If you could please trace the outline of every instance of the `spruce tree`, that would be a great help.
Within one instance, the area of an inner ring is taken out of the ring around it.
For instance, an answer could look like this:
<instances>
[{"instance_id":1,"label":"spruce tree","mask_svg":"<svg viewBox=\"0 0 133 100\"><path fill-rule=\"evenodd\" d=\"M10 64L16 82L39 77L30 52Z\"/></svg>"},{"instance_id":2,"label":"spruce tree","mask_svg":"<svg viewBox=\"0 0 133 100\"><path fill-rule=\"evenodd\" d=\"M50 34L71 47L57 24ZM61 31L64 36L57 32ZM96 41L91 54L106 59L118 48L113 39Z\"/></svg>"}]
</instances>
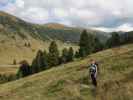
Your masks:
<instances>
[{"instance_id":1,"label":"spruce tree","mask_svg":"<svg viewBox=\"0 0 133 100\"><path fill-rule=\"evenodd\" d=\"M32 71L34 73L40 72L40 71L45 70L47 68L47 58L46 58L46 54L44 55L44 53L40 50L37 52L37 54L34 60L33 60L33 62L32 62ZM46 52L45 52L46 53Z\"/></svg>"},{"instance_id":2,"label":"spruce tree","mask_svg":"<svg viewBox=\"0 0 133 100\"><path fill-rule=\"evenodd\" d=\"M114 32L112 34L112 45L113 47L121 45L120 44L120 37L118 33Z\"/></svg>"},{"instance_id":3,"label":"spruce tree","mask_svg":"<svg viewBox=\"0 0 133 100\"><path fill-rule=\"evenodd\" d=\"M108 39L106 44L108 48L113 47L119 46L121 43L119 34L117 32L113 32L110 38Z\"/></svg>"},{"instance_id":4,"label":"spruce tree","mask_svg":"<svg viewBox=\"0 0 133 100\"><path fill-rule=\"evenodd\" d=\"M68 58L68 62L73 61L74 57L74 51L72 47L70 47L68 51L68 55L67 60Z\"/></svg>"},{"instance_id":5,"label":"spruce tree","mask_svg":"<svg viewBox=\"0 0 133 100\"><path fill-rule=\"evenodd\" d=\"M17 75L18 78L25 77L31 74L31 68L27 61L25 61L25 60L21 62L21 66L19 68Z\"/></svg>"},{"instance_id":6,"label":"spruce tree","mask_svg":"<svg viewBox=\"0 0 133 100\"><path fill-rule=\"evenodd\" d=\"M94 53L99 51L103 50L103 45L99 39L95 36L94 39L94 50L93 51Z\"/></svg>"},{"instance_id":7,"label":"spruce tree","mask_svg":"<svg viewBox=\"0 0 133 100\"><path fill-rule=\"evenodd\" d=\"M50 67L59 65L59 52L58 47L55 41L51 42L51 43L49 47L48 60L48 64Z\"/></svg>"},{"instance_id":8,"label":"spruce tree","mask_svg":"<svg viewBox=\"0 0 133 100\"><path fill-rule=\"evenodd\" d=\"M78 51L76 51L75 54L75 58L79 58L80 56Z\"/></svg>"},{"instance_id":9,"label":"spruce tree","mask_svg":"<svg viewBox=\"0 0 133 100\"><path fill-rule=\"evenodd\" d=\"M62 57L61 55L62 63L66 63L68 60L68 52L67 48L64 48L62 51Z\"/></svg>"},{"instance_id":10,"label":"spruce tree","mask_svg":"<svg viewBox=\"0 0 133 100\"><path fill-rule=\"evenodd\" d=\"M79 55L82 57L84 57L88 55L89 53L90 55L91 49L91 34L90 37L88 35L86 30L84 30L81 35L80 38L79 47L80 47L79 51Z\"/></svg>"},{"instance_id":11,"label":"spruce tree","mask_svg":"<svg viewBox=\"0 0 133 100\"><path fill-rule=\"evenodd\" d=\"M49 65L48 67L48 54L46 50L44 50L43 53L43 57L45 61L45 68L43 69L48 69Z\"/></svg>"}]
</instances>

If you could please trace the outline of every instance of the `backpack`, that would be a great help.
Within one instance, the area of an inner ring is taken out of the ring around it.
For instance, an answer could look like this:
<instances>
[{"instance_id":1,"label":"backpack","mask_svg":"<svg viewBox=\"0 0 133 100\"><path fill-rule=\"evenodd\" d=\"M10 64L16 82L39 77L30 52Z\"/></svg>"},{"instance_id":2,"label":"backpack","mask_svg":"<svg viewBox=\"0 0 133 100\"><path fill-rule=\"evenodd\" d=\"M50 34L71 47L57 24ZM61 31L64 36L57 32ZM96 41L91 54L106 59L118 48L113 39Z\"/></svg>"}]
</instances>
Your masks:
<instances>
[{"instance_id":1,"label":"backpack","mask_svg":"<svg viewBox=\"0 0 133 100\"><path fill-rule=\"evenodd\" d=\"M91 64L90 67L90 74L94 74L93 75L96 73L96 69L97 65L93 64Z\"/></svg>"}]
</instances>

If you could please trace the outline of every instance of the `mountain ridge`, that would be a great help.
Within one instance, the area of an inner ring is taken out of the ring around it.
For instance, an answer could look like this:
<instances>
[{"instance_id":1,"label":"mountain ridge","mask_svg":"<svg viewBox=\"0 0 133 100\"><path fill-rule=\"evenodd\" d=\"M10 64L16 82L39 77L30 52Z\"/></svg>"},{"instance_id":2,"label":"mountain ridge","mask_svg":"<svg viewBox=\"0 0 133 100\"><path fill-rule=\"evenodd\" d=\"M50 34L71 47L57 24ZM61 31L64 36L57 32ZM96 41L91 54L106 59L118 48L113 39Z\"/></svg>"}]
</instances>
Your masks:
<instances>
[{"instance_id":1,"label":"mountain ridge","mask_svg":"<svg viewBox=\"0 0 133 100\"><path fill-rule=\"evenodd\" d=\"M54 23L40 24L41 25L37 24L33 24L28 22L26 22L23 20L11 15L4 12L0 12L0 22L1 28L2 30L2 25L5 29L4 33L13 33L18 34L19 32L19 34L22 38L26 38L27 36L28 35L33 36L31 37L44 40L48 40L49 38L54 39L60 40L63 41L78 42L81 32L85 29L83 28L75 27L70 27L62 24ZM100 36L101 41L102 40L104 39L101 39L103 36L103 38L107 38L108 36L109 35L104 33L104 32L88 29L86 29L88 32L89 33L93 33L99 37ZM1 31L0 33L2 33Z\"/></svg>"},{"instance_id":2,"label":"mountain ridge","mask_svg":"<svg viewBox=\"0 0 133 100\"><path fill-rule=\"evenodd\" d=\"M54 25L53 23L51 24L41 25L29 23L22 20L16 17L4 12L0 12L0 47L1 45L0 52L1 50L0 55L1 56L4 58L0 58L0 64L12 64L12 63L14 59L17 60L17 64L18 63L22 60L26 60L31 63L32 60L36 53L39 49L43 50L48 48L50 42L54 40L57 41L61 41L59 42L58 42L59 48L60 50L65 47L69 47L71 46L77 49L78 48L78 44L80 37L81 31L82 33L83 28L81 28L71 27L60 24L55 23ZM101 41L105 42L108 37L108 35L104 33L88 30L88 34L93 34L97 36ZM31 45L31 47L27 47L24 45L29 44Z\"/></svg>"}]
</instances>

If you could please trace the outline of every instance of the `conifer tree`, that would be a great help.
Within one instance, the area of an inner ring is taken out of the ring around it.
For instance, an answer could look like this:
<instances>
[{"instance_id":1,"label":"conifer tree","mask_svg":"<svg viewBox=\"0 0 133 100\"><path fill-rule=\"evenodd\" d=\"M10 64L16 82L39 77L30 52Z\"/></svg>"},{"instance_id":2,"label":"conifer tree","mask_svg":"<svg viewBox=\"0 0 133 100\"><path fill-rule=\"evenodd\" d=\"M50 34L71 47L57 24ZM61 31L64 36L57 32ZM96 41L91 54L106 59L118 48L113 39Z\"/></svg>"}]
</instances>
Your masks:
<instances>
[{"instance_id":1,"label":"conifer tree","mask_svg":"<svg viewBox=\"0 0 133 100\"><path fill-rule=\"evenodd\" d=\"M91 37L89 37L86 30L84 30L81 34L80 38L79 47L80 47L79 52L80 57L84 57L88 55L89 53L90 55L91 49L91 43L90 45L91 40L90 42Z\"/></svg>"},{"instance_id":2,"label":"conifer tree","mask_svg":"<svg viewBox=\"0 0 133 100\"><path fill-rule=\"evenodd\" d=\"M37 54L35 58L32 63L32 72L35 73L39 72L46 69L47 68L47 64L46 51L45 54L40 50L37 52Z\"/></svg>"},{"instance_id":3,"label":"conifer tree","mask_svg":"<svg viewBox=\"0 0 133 100\"><path fill-rule=\"evenodd\" d=\"M59 52L58 47L55 41L52 41L49 47L48 60L48 64L50 67L59 65Z\"/></svg>"},{"instance_id":4,"label":"conifer tree","mask_svg":"<svg viewBox=\"0 0 133 100\"><path fill-rule=\"evenodd\" d=\"M103 50L103 45L99 39L95 36L94 39L94 50L93 51L94 53L99 51Z\"/></svg>"},{"instance_id":5,"label":"conifer tree","mask_svg":"<svg viewBox=\"0 0 133 100\"><path fill-rule=\"evenodd\" d=\"M21 66L19 68L17 75L18 78L25 77L31 74L31 68L27 61L25 61L25 60L21 62Z\"/></svg>"},{"instance_id":6,"label":"conifer tree","mask_svg":"<svg viewBox=\"0 0 133 100\"><path fill-rule=\"evenodd\" d=\"M80 56L78 51L76 51L75 54L75 58L79 58Z\"/></svg>"},{"instance_id":7,"label":"conifer tree","mask_svg":"<svg viewBox=\"0 0 133 100\"><path fill-rule=\"evenodd\" d=\"M64 48L62 51L62 57L61 55L62 63L66 63L68 60L68 52L67 48Z\"/></svg>"},{"instance_id":8,"label":"conifer tree","mask_svg":"<svg viewBox=\"0 0 133 100\"><path fill-rule=\"evenodd\" d=\"M68 62L70 61L73 61L74 57L74 51L72 47L70 47L68 51L68 58L67 56Z\"/></svg>"},{"instance_id":9,"label":"conifer tree","mask_svg":"<svg viewBox=\"0 0 133 100\"><path fill-rule=\"evenodd\" d=\"M106 45L108 48L118 46L121 44L120 37L118 33L117 32L113 32L111 36L107 41Z\"/></svg>"}]
</instances>

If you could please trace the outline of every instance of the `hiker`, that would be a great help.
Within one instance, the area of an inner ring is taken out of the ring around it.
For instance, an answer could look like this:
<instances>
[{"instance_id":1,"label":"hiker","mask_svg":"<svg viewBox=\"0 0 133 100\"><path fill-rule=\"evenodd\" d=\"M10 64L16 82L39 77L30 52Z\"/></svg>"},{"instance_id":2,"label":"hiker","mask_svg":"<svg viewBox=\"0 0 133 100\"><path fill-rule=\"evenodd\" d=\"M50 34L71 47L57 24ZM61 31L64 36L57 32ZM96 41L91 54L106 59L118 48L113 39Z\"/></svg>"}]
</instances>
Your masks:
<instances>
[{"instance_id":1,"label":"hiker","mask_svg":"<svg viewBox=\"0 0 133 100\"><path fill-rule=\"evenodd\" d=\"M98 68L98 64L95 60L91 60L90 69L89 68L90 73L90 77L92 81L92 83L96 88L97 84L97 78Z\"/></svg>"}]
</instances>

